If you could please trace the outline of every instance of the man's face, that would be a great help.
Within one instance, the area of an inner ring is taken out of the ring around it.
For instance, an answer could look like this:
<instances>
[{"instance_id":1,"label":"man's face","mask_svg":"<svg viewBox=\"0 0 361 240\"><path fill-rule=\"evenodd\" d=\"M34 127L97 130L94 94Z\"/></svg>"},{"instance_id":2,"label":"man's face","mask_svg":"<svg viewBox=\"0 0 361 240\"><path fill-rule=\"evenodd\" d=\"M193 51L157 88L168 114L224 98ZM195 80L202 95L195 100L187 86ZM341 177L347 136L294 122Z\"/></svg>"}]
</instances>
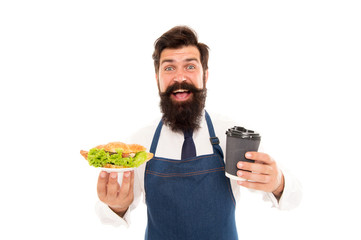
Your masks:
<instances>
[{"instance_id":1,"label":"man's face","mask_svg":"<svg viewBox=\"0 0 361 240\"><path fill-rule=\"evenodd\" d=\"M166 49L162 51L160 58L160 65L157 77L160 99L160 105L163 115L162 119L165 124L170 126L173 131L181 131L193 129L194 130L199 128L201 116L205 105L206 93L207 91L205 86L208 76L208 72L206 71L204 76L201 63L199 50L193 46L189 46L176 49Z\"/></svg>"},{"instance_id":2,"label":"man's face","mask_svg":"<svg viewBox=\"0 0 361 240\"><path fill-rule=\"evenodd\" d=\"M176 83L180 83L184 82L192 85L198 89L203 89L203 77L205 83L208 78L208 70L204 73L200 59L200 53L197 47L193 46L185 46L178 49L165 49L161 52L160 59L160 65L158 73L156 76L158 82L159 92L164 93L167 89L167 88ZM180 102L189 100L192 96L192 92L183 92L179 90L171 95L172 100L176 102Z\"/></svg>"}]
</instances>

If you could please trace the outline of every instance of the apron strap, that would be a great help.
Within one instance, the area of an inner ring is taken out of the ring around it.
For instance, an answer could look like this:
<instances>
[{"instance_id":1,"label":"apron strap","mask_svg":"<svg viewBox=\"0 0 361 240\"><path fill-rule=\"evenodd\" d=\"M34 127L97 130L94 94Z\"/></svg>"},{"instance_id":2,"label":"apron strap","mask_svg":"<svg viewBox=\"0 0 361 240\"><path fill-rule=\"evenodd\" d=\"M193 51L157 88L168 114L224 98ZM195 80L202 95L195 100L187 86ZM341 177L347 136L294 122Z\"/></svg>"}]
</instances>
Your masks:
<instances>
[{"instance_id":1,"label":"apron strap","mask_svg":"<svg viewBox=\"0 0 361 240\"><path fill-rule=\"evenodd\" d=\"M155 157L155 153L157 148L158 143L161 130L163 125L163 121L161 119L156 130L154 134L154 135L151 146L150 151Z\"/></svg>"},{"instance_id":2,"label":"apron strap","mask_svg":"<svg viewBox=\"0 0 361 240\"><path fill-rule=\"evenodd\" d=\"M219 145L220 141L219 141L218 137L216 137L213 126L211 119L206 110L205 112L205 116L209 132L210 137L210 141L212 145L214 153L218 152L221 156L223 160L223 156L224 158L223 152L220 146Z\"/></svg>"}]
</instances>

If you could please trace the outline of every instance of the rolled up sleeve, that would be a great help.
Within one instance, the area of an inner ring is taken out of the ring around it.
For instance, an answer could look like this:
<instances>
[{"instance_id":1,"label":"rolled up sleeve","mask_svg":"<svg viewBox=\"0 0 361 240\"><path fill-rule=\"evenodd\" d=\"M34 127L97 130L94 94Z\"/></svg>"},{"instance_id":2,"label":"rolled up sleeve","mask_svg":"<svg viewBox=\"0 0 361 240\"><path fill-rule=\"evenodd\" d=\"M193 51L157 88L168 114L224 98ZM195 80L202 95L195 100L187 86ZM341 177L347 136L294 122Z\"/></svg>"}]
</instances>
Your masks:
<instances>
[{"instance_id":1,"label":"rolled up sleeve","mask_svg":"<svg viewBox=\"0 0 361 240\"><path fill-rule=\"evenodd\" d=\"M273 203L273 207L275 207L281 210L291 210L297 207L301 203L302 197L302 186L298 180L290 173L287 171L282 171L284 176L285 183L284 190L280 199L278 201L276 198L272 193L265 193L264 198L265 201L270 201Z\"/></svg>"}]
</instances>

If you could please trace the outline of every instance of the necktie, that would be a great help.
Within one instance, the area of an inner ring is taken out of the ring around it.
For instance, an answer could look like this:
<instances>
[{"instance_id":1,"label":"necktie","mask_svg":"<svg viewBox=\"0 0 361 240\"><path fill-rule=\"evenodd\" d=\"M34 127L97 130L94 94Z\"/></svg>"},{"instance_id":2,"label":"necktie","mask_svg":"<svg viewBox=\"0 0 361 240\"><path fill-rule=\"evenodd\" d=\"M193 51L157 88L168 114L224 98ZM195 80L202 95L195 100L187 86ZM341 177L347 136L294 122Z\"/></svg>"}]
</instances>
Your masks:
<instances>
[{"instance_id":1,"label":"necktie","mask_svg":"<svg viewBox=\"0 0 361 240\"><path fill-rule=\"evenodd\" d=\"M182 160L188 158L195 157L196 155L196 150L194 142L192 137L193 133L193 131L191 130L189 131L184 131L184 142L182 148L181 158Z\"/></svg>"}]
</instances>

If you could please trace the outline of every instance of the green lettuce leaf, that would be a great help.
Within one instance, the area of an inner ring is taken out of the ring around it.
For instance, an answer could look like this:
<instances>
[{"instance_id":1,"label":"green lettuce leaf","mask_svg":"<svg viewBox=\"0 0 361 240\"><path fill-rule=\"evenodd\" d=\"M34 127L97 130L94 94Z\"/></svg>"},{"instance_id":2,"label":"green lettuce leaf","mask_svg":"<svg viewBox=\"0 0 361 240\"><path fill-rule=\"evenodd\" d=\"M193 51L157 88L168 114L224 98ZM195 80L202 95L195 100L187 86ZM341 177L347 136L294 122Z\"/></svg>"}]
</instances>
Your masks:
<instances>
[{"instance_id":1,"label":"green lettuce leaf","mask_svg":"<svg viewBox=\"0 0 361 240\"><path fill-rule=\"evenodd\" d=\"M134 167L138 167L139 166L145 162L147 158L147 153L144 151L140 151L142 152L138 152L135 156L133 160Z\"/></svg>"},{"instance_id":2,"label":"green lettuce leaf","mask_svg":"<svg viewBox=\"0 0 361 240\"><path fill-rule=\"evenodd\" d=\"M139 152L133 157L129 157L131 156L124 158L122 156L122 151L121 149L117 149L115 154L110 154L103 149L92 148L88 153L88 159L89 165L96 167L103 167L107 164L112 164L118 166L128 167L129 168L138 167L145 162L147 157L147 153L144 151Z\"/></svg>"},{"instance_id":3,"label":"green lettuce leaf","mask_svg":"<svg viewBox=\"0 0 361 240\"><path fill-rule=\"evenodd\" d=\"M96 167L102 167L106 164L107 164L109 157L110 157L108 152L107 152L103 149L92 148L88 153L88 159L89 165Z\"/></svg>"}]
</instances>

